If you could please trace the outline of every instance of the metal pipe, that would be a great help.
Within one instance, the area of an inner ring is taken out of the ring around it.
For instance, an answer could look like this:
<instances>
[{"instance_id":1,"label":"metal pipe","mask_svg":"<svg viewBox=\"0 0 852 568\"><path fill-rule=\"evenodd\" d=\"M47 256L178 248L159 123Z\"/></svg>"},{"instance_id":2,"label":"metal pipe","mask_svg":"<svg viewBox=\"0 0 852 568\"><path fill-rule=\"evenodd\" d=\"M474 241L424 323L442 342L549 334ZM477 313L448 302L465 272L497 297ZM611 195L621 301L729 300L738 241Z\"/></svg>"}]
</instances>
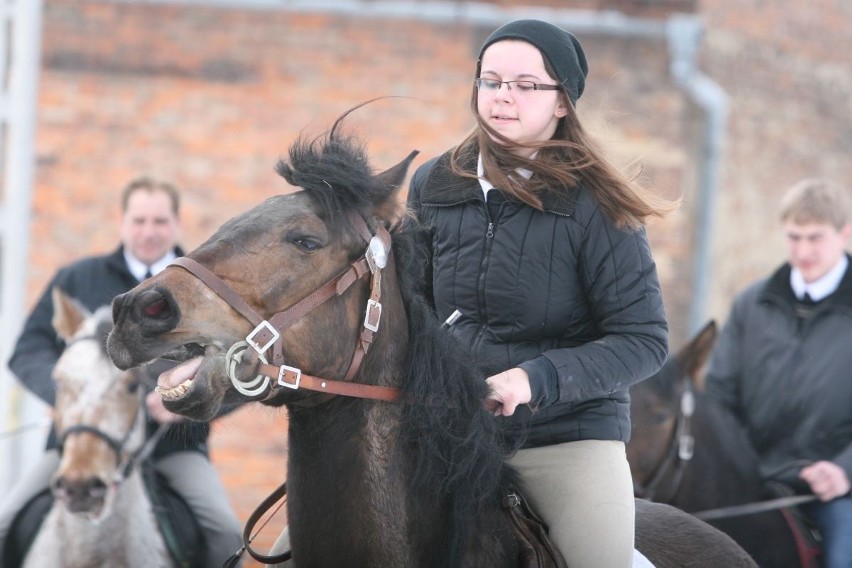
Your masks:
<instances>
[{"instance_id":1,"label":"metal pipe","mask_svg":"<svg viewBox=\"0 0 852 568\"><path fill-rule=\"evenodd\" d=\"M697 18L674 15L668 19L667 36L671 58L670 65L671 73L679 87L703 112L705 117L702 144L697 163L697 180L698 192L696 201L692 280L692 292L688 322L690 334L694 334L706 324L706 309L712 262L711 237L715 213L721 165L723 143L726 135L726 126L728 111L728 96L722 88L699 70L697 64L697 55L703 30Z\"/></svg>"},{"instance_id":2,"label":"metal pipe","mask_svg":"<svg viewBox=\"0 0 852 568\"><path fill-rule=\"evenodd\" d=\"M35 138L41 44L42 0L16 0L13 11L7 13L8 22L4 22L3 30L13 36L8 92L5 98L8 110L4 117L7 135L3 164L4 188L2 214L2 258L0 265L2 284L0 291L0 369L0 408L4 417L4 430L11 426L32 422L43 415L39 410L34 397L23 398L7 365L24 313L30 228L30 208L35 166ZM27 440L16 436L1 461L6 465L0 468L0 490L5 490L36 455L27 448L42 447L43 440Z\"/></svg>"}]
</instances>

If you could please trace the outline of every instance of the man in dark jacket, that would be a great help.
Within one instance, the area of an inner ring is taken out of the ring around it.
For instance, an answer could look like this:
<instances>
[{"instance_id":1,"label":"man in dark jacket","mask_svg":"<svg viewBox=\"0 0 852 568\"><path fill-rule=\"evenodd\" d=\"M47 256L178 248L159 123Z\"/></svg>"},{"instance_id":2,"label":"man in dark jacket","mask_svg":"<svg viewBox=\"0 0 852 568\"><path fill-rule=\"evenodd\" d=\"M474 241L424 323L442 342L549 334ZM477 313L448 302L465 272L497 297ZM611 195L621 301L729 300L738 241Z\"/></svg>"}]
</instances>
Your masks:
<instances>
[{"instance_id":1,"label":"man in dark jacket","mask_svg":"<svg viewBox=\"0 0 852 568\"><path fill-rule=\"evenodd\" d=\"M815 493L820 502L802 508L815 520L823 533L826 568L852 567L852 498L849 494L852 475L852 272L849 255L845 250L852 235L852 197L847 190L827 181L811 179L797 183L782 199L781 219L787 241L788 261L771 276L750 286L736 298L707 372L707 390L742 422L761 460L759 467L764 478L778 477L800 483L800 491ZM789 476L790 466L797 466Z\"/></svg>"},{"instance_id":2,"label":"man in dark jacket","mask_svg":"<svg viewBox=\"0 0 852 568\"><path fill-rule=\"evenodd\" d=\"M121 195L121 244L117 250L109 254L84 258L60 269L51 280L28 318L9 363L11 369L23 385L51 407L55 404L56 389L51 372L65 347L52 326L53 307L51 291L56 285L91 311L110 303L115 296L134 287L141 281L162 270L182 252L177 245L180 230L179 215L179 195L172 185L144 178L131 181ZM241 545L240 524L232 510L218 474L208 459L206 442L210 429L208 423L187 421L165 410L160 396L151 389L146 398L149 436L161 425L168 422L170 427L156 445L152 454L155 467L187 502L201 525L206 542L206 566L220 566ZM0 510L0 551L15 513L33 496L48 486L51 477L59 465L59 453L56 447L56 432L51 432L46 453L32 470L19 481ZM150 389L156 384L156 375L151 371Z\"/></svg>"}]
</instances>

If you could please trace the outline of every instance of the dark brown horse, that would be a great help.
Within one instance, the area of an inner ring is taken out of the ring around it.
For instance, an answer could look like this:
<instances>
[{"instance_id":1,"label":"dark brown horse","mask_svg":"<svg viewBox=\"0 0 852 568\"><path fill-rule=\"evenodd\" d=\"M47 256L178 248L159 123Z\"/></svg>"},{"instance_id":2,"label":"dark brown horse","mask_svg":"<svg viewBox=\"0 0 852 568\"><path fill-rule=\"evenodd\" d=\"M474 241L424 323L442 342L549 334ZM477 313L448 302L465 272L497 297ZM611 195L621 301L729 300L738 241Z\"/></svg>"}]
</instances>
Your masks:
<instances>
[{"instance_id":1,"label":"dark brown horse","mask_svg":"<svg viewBox=\"0 0 852 568\"><path fill-rule=\"evenodd\" d=\"M160 377L159 388L168 409L200 420L214 416L223 401L246 399L287 406L289 411L288 514L294 562L303 566L419 566L518 567L519 548L500 501L515 480L507 465L498 422L482 407L487 385L473 372L451 338L441 330L422 295L425 263L412 222L399 223L398 193L414 154L389 171L374 176L359 141L341 134L338 121L327 135L312 141L299 140L276 170L300 192L274 197L225 223L213 236L184 259L113 302L115 326L108 345L116 365L127 368L162 355L186 361L173 372ZM658 566L749 566L751 561L727 536L673 508L642 501L638 505L637 541L642 552Z\"/></svg>"},{"instance_id":2,"label":"dark brown horse","mask_svg":"<svg viewBox=\"0 0 852 568\"><path fill-rule=\"evenodd\" d=\"M637 496L669 504L691 513L698 513L736 505L749 505L776 497L761 480L757 467L758 458L737 420L703 393L702 371L715 343L717 331L715 323L711 321L666 362L659 374L631 388L632 437L627 449ZM763 566L775 568L816 566L816 549L807 540L807 533L791 532L799 528L796 510L788 508L753 514L721 517L708 522L731 536Z\"/></svg>"}]
</instances>

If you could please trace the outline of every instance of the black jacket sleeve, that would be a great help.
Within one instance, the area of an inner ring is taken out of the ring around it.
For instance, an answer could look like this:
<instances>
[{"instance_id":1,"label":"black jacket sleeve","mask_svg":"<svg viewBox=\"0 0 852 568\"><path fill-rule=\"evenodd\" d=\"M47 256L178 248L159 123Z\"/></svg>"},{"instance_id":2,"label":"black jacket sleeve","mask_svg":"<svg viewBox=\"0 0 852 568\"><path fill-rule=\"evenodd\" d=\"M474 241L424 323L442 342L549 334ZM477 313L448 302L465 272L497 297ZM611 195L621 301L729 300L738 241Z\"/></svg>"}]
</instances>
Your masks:
<instances>
[{"instance_id":1,"label":"black jacket sleeve","mask_svg":"<svg viewBox=\"0 0 852 568\"><path fill-rule=\"evenodd\" d=\"M55 405L56 389L52 377L52 371L65 346L52 326L53 308L51 293L52 287L58 284L58 274L45 289L25 323L9 362L9 367L24 387L50 406Z\"/></svg>"}]
</instances>

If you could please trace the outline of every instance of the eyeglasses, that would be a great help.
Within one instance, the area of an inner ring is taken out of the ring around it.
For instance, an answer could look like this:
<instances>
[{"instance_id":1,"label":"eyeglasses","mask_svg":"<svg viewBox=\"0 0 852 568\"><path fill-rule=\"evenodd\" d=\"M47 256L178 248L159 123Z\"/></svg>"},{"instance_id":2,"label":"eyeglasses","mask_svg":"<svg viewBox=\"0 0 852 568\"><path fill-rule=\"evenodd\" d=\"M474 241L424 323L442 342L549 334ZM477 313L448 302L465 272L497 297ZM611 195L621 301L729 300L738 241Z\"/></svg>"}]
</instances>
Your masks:
<instances>
[{"instance_id":1,"label":"eyeglasses","mask_svg":"<svg viewBox=\"0 0 852 568\"><path fill-rule=\"evenodd\" d=\"M523 80L511 81L500 81L495 79L479 78L475 78L474 82L477 88L481 91L490 92L497 92L504 83L509 91L515 91L519 93L529 93L533 91L545 90L552 91L561 89L560 85L539 84L532 81Z\"/></svg>"}]
</instances>

